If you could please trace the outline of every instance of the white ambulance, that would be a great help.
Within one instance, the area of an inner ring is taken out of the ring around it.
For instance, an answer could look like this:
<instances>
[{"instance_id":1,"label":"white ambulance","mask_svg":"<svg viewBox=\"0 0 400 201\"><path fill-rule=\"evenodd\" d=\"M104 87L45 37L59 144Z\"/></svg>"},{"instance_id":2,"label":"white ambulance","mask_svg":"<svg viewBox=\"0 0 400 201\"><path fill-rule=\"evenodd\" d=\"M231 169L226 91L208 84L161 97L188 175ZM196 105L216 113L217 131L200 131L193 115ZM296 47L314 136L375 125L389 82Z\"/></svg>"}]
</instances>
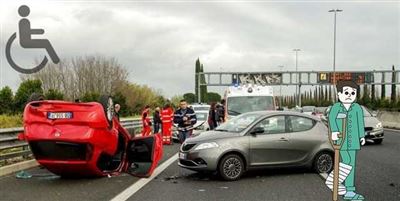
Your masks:
<instances>
[{"instance_id":1,"label":"white ambulance","mask_svg":"<svg viewBox=\"0 0 400 201\"><path fill-rule=\"evenodd\" d=\"M224 99L225 97L225 118L227 121L230 117L239 115L243 113L257 111L276 110L276 103L275 99L273 95L273 88L270 86L264 86L248 84L243 85L235 86L230 86L225 92Z\"/></svg>"}]
</instances>

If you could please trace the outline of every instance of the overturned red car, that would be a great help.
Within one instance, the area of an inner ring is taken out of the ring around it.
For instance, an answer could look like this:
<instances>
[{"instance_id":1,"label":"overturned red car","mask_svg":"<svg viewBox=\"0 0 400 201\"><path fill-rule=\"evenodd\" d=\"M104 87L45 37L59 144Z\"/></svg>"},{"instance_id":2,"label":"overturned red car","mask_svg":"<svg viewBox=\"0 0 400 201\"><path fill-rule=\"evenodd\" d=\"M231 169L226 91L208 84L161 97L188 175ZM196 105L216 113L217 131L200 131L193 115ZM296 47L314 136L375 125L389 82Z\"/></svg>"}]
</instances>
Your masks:
<instances>
[{"instance_id":1,"label":"overturned red car","mask_svg":"<svg viewBox=\"0 0 400 201\"><path fill-rule=\"evenodd\" d=\"M122 127L114 114L113 102L111 97L103 97L100 102L79 103L60 101L34 101L27 104L24 111L24 133L19 136L22 139L27 141L35 158L38 163L57 175L66 176L102 176L118 174L122 172L126 172L135 176L143 177L147 177L151 175L162 155L162 140L160 134L156 134L144 137L131 137L127 130Z\"/></svg>"}]
</instances>

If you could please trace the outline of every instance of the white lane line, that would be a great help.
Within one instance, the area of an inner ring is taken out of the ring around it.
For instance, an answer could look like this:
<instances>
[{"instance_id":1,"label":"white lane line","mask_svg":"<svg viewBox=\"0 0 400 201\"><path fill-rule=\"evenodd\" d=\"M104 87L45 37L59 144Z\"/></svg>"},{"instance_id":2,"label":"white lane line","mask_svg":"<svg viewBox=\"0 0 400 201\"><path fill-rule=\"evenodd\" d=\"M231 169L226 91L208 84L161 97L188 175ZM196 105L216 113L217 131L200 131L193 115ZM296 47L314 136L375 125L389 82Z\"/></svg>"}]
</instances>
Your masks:
<instances>
[{"instance_id":1,"label":"white lane line","mask_svg":"<svg viewBox=\"0 0 400 201\"><path fill-rule=\"evenodd\" d=\"M398 129L397 129L383 128L385 129L383 130L387 130L395 132L400 132L400 130Z\"/></svg>"},{"instance_id":2,"label":"white lane line","mask_svg":"<svg viewBox=\"0 0 400 201\"><path fill-rule=\"evenodd\" d=\"M328 175L327 173L321 173L319 174L322 179L325 180L327 179Z\"/></svg>"},{"instance_id":3,"label":"white lane line","mask_svg":"<svg viewBox=\"0 0 400 201\"><path fill-rule=\"evenodd\" d=\"M178 153L177 153L171 157L166 161L156 168L152 175L148 178L143 178L139 180L127 188L119 194L112 199L110 200L113 201L124 201L126 200L138 191L148 183L156 177L174 162L178 159Z\"/></svg>"}]
</instances>

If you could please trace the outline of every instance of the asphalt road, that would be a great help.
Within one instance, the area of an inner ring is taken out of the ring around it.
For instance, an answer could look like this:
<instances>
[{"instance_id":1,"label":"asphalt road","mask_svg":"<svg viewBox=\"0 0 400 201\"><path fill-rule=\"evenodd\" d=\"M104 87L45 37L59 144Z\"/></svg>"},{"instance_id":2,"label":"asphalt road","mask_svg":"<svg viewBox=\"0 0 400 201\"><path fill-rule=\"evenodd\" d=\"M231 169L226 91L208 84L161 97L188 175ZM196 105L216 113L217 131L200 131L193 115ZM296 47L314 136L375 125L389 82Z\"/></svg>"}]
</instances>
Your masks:
<instances>
[{"instance_id":1,"label":"asphalt road","mask_svg":"<svg viewBox=\"0 0 400 201\"><path fill-rule=\"evenodd\" d=\"M229 182L221 181L216 175L203 175L179 168L175 162L159 175L133 195L129 200L164 201L171 200L175 201L184 200L202 200L206 201L215 200L221 201L226 200L238 200L242 201L253 200L275 200L300 201L304 200L323 201L331 200L331 193L324 184L324 180L319 175L304 169L268 169L249 172L240 180L235 182ZM14 174L0 178L0 200L19 200L109 200L137 181L139 179L126 174L109 178L87 179L63 179L53 175L43 169L35 168L27 171L35 175L31 179L16 179ZM356 183L357 191L365 196L367 201L400 201L400 131L385 130L385 139L382 145L371 145L364 146L358 155L357 166L357 178ZM163 162L178 151L178 144L165 147Z\"/></svg>"},{"instance_id":2,"label":"asphalt road","mask_svg":"<svg viewBox=\"0 0 400 201\"><path fill-rule=\"evenodd\" d=\"M33 175L33 177L28 179L17 179L14 174L3 177L0 177L0 200L9 201L43 201L60 201L91 200L96 201L109 200L140 179L138 178L124 173L118 176L98 178L70 179L61 178L51 173L44 169L36 168L25 171ZM171 157L179 149L179 145L176 144L171 146L165 146L163 156L161 163Z\"/></svg>"},{"instance_id":3,"label":"asphalt road","mask_svg":"<svg viewBox=\"0 0 400 201\"><path fill-rule=\"evenodd\" d=\"M225 182L220 180L217 176L202 175L189 170L185 170L178 167L176 163L168 168L159 176L131 197L129 201L138 200L146 200L163 201L168 200L181 201L191 200L208 201L212 200L251 201L265 200L274 201L324 201L331 200L331 193L324 184L324 180L319 175L304 169L274 169L260 170L247 173L241 180L233 182ZM381 145L368 144L359 151L357 169L356 174L357 178L356 182L357 192L365 196L368 201L400 201L400 131L385 130L385 139ZM155 190L160 193L154 194Z\"/></svg>"}]
</instances>

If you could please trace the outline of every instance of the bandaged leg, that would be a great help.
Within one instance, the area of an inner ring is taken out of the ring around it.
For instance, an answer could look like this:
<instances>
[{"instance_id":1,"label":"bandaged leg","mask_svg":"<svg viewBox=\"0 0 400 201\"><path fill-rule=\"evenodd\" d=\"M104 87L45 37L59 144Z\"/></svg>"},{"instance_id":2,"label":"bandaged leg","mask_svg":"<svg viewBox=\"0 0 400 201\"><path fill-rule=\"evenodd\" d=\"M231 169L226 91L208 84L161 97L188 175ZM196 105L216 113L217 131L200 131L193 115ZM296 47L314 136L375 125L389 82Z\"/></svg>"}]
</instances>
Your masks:
<instances>
[{"instance_id":1,"label":"bandaged leg","mask_svg":"<svg viewBox=\"0 0 400 201\"><path fill-rule=\"evenodd\" d=\"M350 173L352 169L352 166L343 163L339 163L339 186L338 193L339 195L343 195L346 194L346 187L342 184ZM328 176L325 183L329 189L333 191L333 185L334 171L332 171Z\"/></svg>"}]
</instances>

